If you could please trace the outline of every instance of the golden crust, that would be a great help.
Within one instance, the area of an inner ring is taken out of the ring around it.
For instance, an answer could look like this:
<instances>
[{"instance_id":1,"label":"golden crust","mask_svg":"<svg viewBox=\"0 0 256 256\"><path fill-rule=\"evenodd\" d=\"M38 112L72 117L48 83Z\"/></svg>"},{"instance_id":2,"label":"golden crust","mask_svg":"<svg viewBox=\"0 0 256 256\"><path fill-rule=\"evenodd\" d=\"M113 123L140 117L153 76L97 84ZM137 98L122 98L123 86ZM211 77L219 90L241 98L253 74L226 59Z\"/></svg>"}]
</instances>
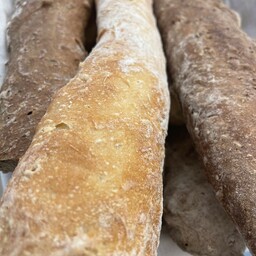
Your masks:
<instances>
[{"instance_id":1,"label":"golden crust","mask_svg":"<svg viewBox=\"0 0 256 256\"><path fill-rule=\"evenodd\" d=\"M74 79L57 93L39 125L32 143L25 155L21 160L2 200L0 211L0 248L1 255L70 255L156 255L161 224L162 206L162 169L164 154L164 142L167 127L169 104L164 59L158 34L152 12L151 1L141 1L139 2L106 0L98 2L98 22L100 38L98 44L84 63L80 65L80 70ZM137 29L136 33L124 25L132 20ZM148 44L143 49L135 46L141 43ZM130 14L126 21L119 18L126 14ZM147 48L152 48L157 53L151 55Z\"/></svg>"}]
</instances>

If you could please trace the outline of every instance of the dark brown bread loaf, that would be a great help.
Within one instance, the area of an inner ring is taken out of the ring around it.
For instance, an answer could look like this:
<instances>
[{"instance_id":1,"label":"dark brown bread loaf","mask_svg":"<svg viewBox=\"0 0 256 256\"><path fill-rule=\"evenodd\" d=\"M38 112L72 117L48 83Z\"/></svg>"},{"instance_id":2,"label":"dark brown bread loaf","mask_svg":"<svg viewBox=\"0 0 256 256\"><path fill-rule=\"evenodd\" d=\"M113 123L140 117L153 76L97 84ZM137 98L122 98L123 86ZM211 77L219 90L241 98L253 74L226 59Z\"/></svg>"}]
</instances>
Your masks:
<instances>
[{"instance_id":1,"label":"dark brown bread loaf","mask_svg":"<svg viewBox=\"0 0 256 256\"><path fill-rule=\"evenodd\" d=\"M156 0L155 5L155 10L163 40L168 63L168 71L174 82L173 89L178 96L189 131L204 162L209 179L219 199L238 226L245 238L252 252L256 254L256 110L256 44L240 29L238 17L219 0L196 0L192 1L170 0Z\"/></svg>"},{"instance_id":2,"label":"dark brown bread loaf","mask_svg":"<svg viewBox=\"0 0 256 256\"><path fill-rule=\"evenodd\" d=\"M242 256L245 249L244 241L234 224L216 198L214 192L207 179L194 147L193 143L187 131L184 126L174 127L169 128L169 135L167 143L167 147L164 182L165 182L164 195L164 219L168 226L171 237L182 249L194 255L201 256L229 256L231 255Z\"/></svg>"},{"instance_id":3,"label":"dark brown bread loaf","mask_svg":"<svg viewBox=\"0 0 256 256\"><path fill-rule=\"evenodd\" d=\"M84 31L91 13L92 0L77 0L73 1L65 0L19 0L16 5L16 11L10 24L8 34L10 38L10 59L6 79L1 90L0 97L0 170L5 171L12 171L20 157L24 154L30 143L34 134L36 126L44 114L54 93L63 86L76 74L79 62L83 60L87 54L83 45L85 41L84 35Z\"/></svg>"}]
</instances>

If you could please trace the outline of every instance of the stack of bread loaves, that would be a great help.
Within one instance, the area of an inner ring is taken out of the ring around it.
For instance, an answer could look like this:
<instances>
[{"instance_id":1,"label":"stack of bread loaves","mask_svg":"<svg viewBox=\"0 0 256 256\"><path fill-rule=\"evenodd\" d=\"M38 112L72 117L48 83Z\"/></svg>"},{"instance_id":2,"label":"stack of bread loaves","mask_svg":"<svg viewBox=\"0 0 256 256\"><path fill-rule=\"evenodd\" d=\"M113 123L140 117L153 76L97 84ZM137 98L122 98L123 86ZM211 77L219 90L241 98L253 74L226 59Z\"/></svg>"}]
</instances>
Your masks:
<instances>
[{"instance_id":1,"label":"stack of bread loaves","mask_svg":"<svg viewBox=\"0 0 256 256\"><path fill-rule=\"evenodd\" d=\"M5 173L15 171L0 202L0 256L47 255L53 256L120 255L153 256L180 255L173 246L168 253L163 246L158 252L162 213L165 231L184 250L194 255L211 256L243 255L245 248L244 237L252 252L256 254L255 187L255 131L256 117L253 110L256 106L255 81L255 43L242 32L239 26L239 17L219 0L155 0L153 13L153 0L73 0L16 0L16 9L8 29L10 57L6 77L0 92L0 169ZM163 48L166 54L168 76L172 97L171 125L166 143L165 172L162 179L165 140L169 118L170 98L167 82L166 66ZM165 236L164 245L170 244L169 238Z\"/></svg>"}]
</instances>

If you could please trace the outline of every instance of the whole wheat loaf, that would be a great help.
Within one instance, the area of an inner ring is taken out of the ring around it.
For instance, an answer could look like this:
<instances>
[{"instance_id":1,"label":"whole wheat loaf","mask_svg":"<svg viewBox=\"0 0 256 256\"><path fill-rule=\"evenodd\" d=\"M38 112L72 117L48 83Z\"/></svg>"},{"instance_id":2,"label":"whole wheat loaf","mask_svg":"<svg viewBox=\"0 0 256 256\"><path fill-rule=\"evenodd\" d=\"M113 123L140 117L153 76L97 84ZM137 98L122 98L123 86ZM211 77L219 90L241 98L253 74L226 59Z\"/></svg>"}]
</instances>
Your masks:
<instances>
[{"instance_id":1,"label":"whole wheat loaf","mask_svg":"<svg viewBox=\"0 0 256 256\"><path fill-rule=\"evenodd\" d=\"M155 4L155 9L164 44L168 62L168 71L174 82L173 89L178 96L189 131L204 163L210 181L214 188L216 193L226 210L230 214L244 236L252 252L256 254L256 135L256 44L240 28L240 23L237 15L225 6L220 0L196 0L192 1L168 0L157 0Z\"/></svg>"}]
</instances>

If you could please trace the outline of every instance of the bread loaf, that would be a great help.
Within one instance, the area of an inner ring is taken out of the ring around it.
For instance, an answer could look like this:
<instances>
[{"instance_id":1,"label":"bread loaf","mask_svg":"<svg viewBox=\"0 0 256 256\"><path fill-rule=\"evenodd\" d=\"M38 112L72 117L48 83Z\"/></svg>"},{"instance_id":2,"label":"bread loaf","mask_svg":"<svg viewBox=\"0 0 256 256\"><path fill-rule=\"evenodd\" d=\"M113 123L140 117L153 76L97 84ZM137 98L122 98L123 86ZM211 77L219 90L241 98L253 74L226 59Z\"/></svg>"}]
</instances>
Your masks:
<instances>
[{"instance_id":1,"label":"bread loaf","mask_svg":"<svg viewBox=\"0 0 256 256\"><path fill-rule=\"evenodd\" d=\"M219 199L238 226L252 252L256 254L256 161L256 79L256 44L240 29L238 16L229 9L221 2L217 0L196 0L192 1L168 0L157 0L155 4L155 11L158 18L159 27L161 31L168 62L168 71L174 82L173 87L181 103L187 126L203 161L210 181Z\"/></svg>"},{"instance_id":2,"label":"bread loaf","mask_svg":"<svg viewBox=\"0 0 256 256\"><path fill-rule=\"evenodd\" d=\"M165 61L159 36L152 11L152 0L131 1L99 0L97 4L98 43L91 53L81 65L78 74L64 87L55 96L38 127L31 145L18 165L2 199L0 207L0 255L50 255L54 256L77 255L137 255L156 255L160 232L162 211L162 169L164 154L164 144L167 128L169 99L165 69Z\"/></svg>"},{"instance_id":3,"label":"bread loaf","mask_svg":"<svg viewBox=\"0 0 256 256\"><path fill-rule=\"evenodd\" d=\"M164 180L165 184L164 193L164 219L168 226L169 233L174 241L184 250L194 255L203 256L223 256L238 255L242 256L245 249L244 241L234 224L217 200L212 188L208 182L206 176L196 153L191 139L187 131L184 127L173 127L169 130L170 136L168 137L167 146L165 172Z\"/></svg>"},{"instance_id":4,"label":"bread loaf","mask_svg":"<svg viewBox=\"0 0 256 256\"><path fill-rule=\"evenodd\" d=\"M90 15L92 4L92 0L77 0L73 1L65 0L18 0L16 6L16 11L13 16L8 32L10 39L10 58L6 78L0 93L0 170L6 172L14 169L19 159L25 152L30 144L35 131L36 126L44 114L54 93L63 86L76 74L79 62L85 58L86 54L83 44L85 40L84 31Z\"/></svg>"}]
</instances>

